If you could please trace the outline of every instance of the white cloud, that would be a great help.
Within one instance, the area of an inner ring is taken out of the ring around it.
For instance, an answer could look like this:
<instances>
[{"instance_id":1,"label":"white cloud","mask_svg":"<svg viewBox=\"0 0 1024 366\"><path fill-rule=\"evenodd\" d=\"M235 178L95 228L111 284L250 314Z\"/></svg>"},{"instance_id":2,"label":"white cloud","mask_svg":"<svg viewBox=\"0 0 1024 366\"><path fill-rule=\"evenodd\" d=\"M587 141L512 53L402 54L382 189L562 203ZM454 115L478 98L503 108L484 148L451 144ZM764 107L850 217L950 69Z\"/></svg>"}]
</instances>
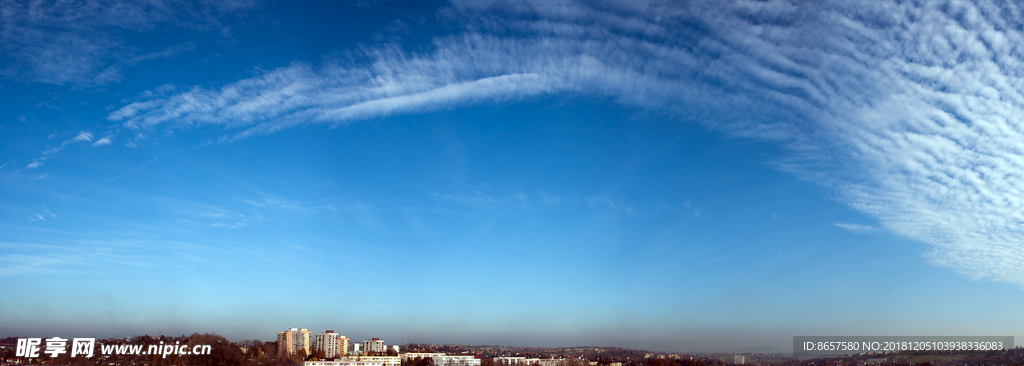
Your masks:
<instances>
[{"instance_id":1,"label":"white cloud","mask_svg":"<svg viewBox=\"0 0 1024 366\"><path fill-rule=\"evenodd\" d=\"M877 232L880 230L873 226L860 224L848 223L835 223L835 226L848 230L855 233L872 233Z\"/></svg>"},{"instance_id":2,"label":"white cloud","mask_svg":"<svg viewBox=\"0 0 1024 366\"><path fill-rule=\"evenodd\" d=\"M26 166L26 169L33 169L37 168L43 164L43 161L47 160L53 157L53 155L61 151L71 144L78 142L88 142L92 141L93 137L92 133L87 131L80 131L76 136L65 141L60 144L42 152L41 156L31 163ZM93 144L93 146L109 144L110 142L108 138L104 138ZM48 173L38 176L35 179L42 179L48 177ZM105 140L107 141L101 144Z\"/></svg>"},{"instance_id":3,"label":"white cloud","mask_svg":"<svg viewBox=\"0 0 1024 366\"><path fill-rule=\"evenodd\" d=\"M71 141L77 142L86 141L86 142L91 141L93 136L90 132L84 131L82 131L74 138Z\"/></svg>"},{"instance_id":4,"label":"white cloud","mask_svg":"<svg viewBox=\"0 0 1024 366\"><path fill-rule=\"evenodd\" d=\"M82 131L75 137L67 140L62 143L61 144L43 152L42 154L45 158L45 156L54 154L62 150L70 144L77 142L88 142L92 140L93 136L90 132L86 131Z\"/></svg>"},{"instance_id":5,"label":"white cloud","mask_svg":"<svg viewBox=\"0 0 1024 366\"><path fill-rule=\"evenodd\" d=\"M1024 111L1024 38L1021 11L1014 3L920 2L837 2L795 6L787 1L732 1L722 4L655 2L646 5L596 8L570 2L456 3L441 14L467 23L466 33L436 39L431 53L409 54L393 47L364 50L361 56L318 66L296 64L215 89L155 92L108 115L140 133L157 128L180 128L195 125L222 125L229 133L221 140L232 140L307 124L342 124L357 120L562 93L576 93L613 98L620 103L667 112L732 136L772 141L787 147L792 154L776 162L779 168L834 189L839 200L875 218L886 229L933 246L928 259L970 277L1024 284L1024 125L1020 119ZM836 224L851 230L864 227Z\"/></svg>"},{"instance_id":6,"label":"white cloud","mask_svg":"<svg viewBox=\"0 0 1024 366\"><path fill-rule=\"evenodd\" d=\"M98 146L109 145L111 144L111 139L108 137L103 137L95 142L92 146L94 147Z\"/></svg>"},{"instance_id":7,"label":"white cloud","mask_svg":"<svg viewBox=\"0 0 1024 366\"><path fill-rule=\"evenodd\" d=\"M170 57L194 47L189 43L167 49L139 54L140 45L128 45L124 40L124 34L149 32L161 26L200 30L219 29L226 34L226 28L216 20L221 13L253 7L254 1L238 1L227 7L221 2L180 0L126 1L42 1L0 0L0 23L3 27L0 37L0 49L10 60L0 71L0 77L54 84L105 84L120 81L122 67L148 60Z\"/></svg>"},{"instance_id":8,"label":"white cloud","mask_svg":"<svg viewBox=\"0 0 1024 366\"><path fill-rule=\"evenodd\" d=\"M127 127L143 130L164 124L183 126L198 124L214 124L246 128L230 139L237 139L257 134L265 134L300 124L315 123L331 124L384 116L395 113L435 110L469 103L549 92L556 89L556 81L535 73L513 73L462 80L446 76L453 70L439 70L444 64L422 65L435 70L382 70L387 76L375 76L368 70L349 70L331 64L317 70L306 64L299 64L271 72L262 76L228 85L217 92L196 88L184 93L135 102L112 113L108 118L113 121L124 121ZM393 49L389 54L399 55Z\"/></svg>"}]
</instances>

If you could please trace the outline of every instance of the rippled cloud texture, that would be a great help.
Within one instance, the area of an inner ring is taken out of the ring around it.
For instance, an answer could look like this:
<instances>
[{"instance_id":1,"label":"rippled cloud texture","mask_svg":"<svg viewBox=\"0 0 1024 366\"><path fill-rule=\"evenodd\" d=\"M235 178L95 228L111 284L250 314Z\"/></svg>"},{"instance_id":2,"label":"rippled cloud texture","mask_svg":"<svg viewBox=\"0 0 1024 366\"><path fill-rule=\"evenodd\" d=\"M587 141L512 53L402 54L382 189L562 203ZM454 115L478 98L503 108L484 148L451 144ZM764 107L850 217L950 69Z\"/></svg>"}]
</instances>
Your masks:
<instances>
[{"instance_id":1,"label":"rippled cloud texture","mask_svg":"<svg viewBox=\"0 0 1024 366\"><path fill-rule=\"evenodd\" d=\"M164 48L154 49L141 48L126 39L140 34L155 33L163 27L178 27L199 32L219 32L227 38L231 30L216 18L223 13L251 7L253 2L244 0L191 2L178 0L134 2L100 1L32 1L0 0L0 59L0 76L18 80L55 84L88 85L99 85L117 82L122 79L122 68L150 60L168 58L191 49L195 46L187 41L178 41Z\"/></svg>"},{"instance_id":2,"label":"rippled cloud texture","mask_svg":"<svg viewBox=\"0 0 1024 366\"><path fill-rule=\"evenodd\" d=\"M718 3L610 5L556 4L541 1L512 3L456 2L439 15L461 22L464 32L436 39L431 50L414 54L395 46L362 49L357 55L316 64L295 64L215 89L165 86L110 114L108 118L137 131L218 124L228 131L222 142L304 125L338 125L400 113L412 113L549 95L588 94L701 123L735 137L772 141L789 148L790 156L777 161L778 167L828 187L840 201L877 219L885 229L931 245L929 260L972 278L1024 284L1024 124L1020 119L1024 113L1021 10L1013 3L846 1L810 3L735 1Z\"/></svg>"}]
</instances>

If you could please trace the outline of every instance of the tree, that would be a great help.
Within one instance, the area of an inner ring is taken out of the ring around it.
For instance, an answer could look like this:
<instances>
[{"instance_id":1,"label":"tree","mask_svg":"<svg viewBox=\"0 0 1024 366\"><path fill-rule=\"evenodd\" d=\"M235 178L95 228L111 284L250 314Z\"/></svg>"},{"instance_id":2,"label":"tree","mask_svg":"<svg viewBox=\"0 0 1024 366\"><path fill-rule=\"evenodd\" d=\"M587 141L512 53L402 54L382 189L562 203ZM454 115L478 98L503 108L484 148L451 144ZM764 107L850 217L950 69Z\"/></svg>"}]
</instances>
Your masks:
<instances>
[{"instance_id":1,"label":"tree","mask_svg":"<svg viewBox=\"0 0 1024 366\"><path fill-rule=\"evenodd\" d=\"M241 365L244 359L244 357L238 345L230 342L223 337L215 334L201 334L195 333L188 337L187 343L191 346L202 345L211 345L210 354L206 355L194 355L182 356L186 364L201 366L226 365ZM180 364L179 359L175 356L168 356L166 364ZM174 344L175 340L169 339L164 341ZM159 362L164 362L162 356Z\"/></svg>"},{"instance_id":2,"label":"tree","mask_svg":"<svg viewBox=\"0 0 1024 366\"><path fill-rule=\"evenodd\" d=\"M417 357L407 360L407 366L434 366L433 358L429 357L424 358L422 357Z\"/></svg>"},{"instance_id":3,"label":"tree","mask_svg":"<svg viewBox=\"0 0 1024 366\"><path fill-rule=\"evenodd\" d=\"M263 342L262 349L263 353L263 357L268 358L276 358L278 354L277 348L278 346L276 342L268 342Z\"/></svg>"}]
</instances>

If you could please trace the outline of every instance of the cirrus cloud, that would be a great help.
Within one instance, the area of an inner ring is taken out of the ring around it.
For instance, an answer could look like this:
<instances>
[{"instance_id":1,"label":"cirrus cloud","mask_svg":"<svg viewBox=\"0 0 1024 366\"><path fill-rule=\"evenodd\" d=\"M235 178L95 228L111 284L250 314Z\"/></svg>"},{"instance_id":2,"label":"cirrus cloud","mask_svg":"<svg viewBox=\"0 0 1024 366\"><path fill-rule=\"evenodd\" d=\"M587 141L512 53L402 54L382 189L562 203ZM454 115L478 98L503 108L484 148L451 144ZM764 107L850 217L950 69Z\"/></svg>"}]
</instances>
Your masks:
<instances>
[{"instance_id":1,"label":"cirrus cloud","mask_svg":"<svg viewBox=\"0 0 1024 366\"><path fill-rule=\"evenodd\" d=\"M157 50L147 50L151 45L128 44L124 39L126 33L146 33L160 26L170 26L201 31L218 30L225 36L230 31L217 20L218 14L255 6L254 2L245 0L212 2L184 0L124 1L115 0L53 1L1 0L0 5L0 47L2 51L0 77L51 84L76 84L80 85L109 84L120 80L122 67L131 66L143 61L170 57L193 48L194 44L186 43Z\"/></svg>"},{"instance_id":2,"label":"cirrus cloud","mask_svg":"<svg viewBox=\"0 0 1024 366\"><path fill-rule=\"evenodd\" d=\"M929 260L972 278L1024 284L1024 124L1019 117L1024 111L1024 53L1021 10L1012 3L922 2L840 2L734 1L710 5L651 2L643 5L597 5L519 1L510 3L456 2L440 15L464 23L466 32L436 39L430 52L415 54L393 47L365 48L352 59L327 61L321 65L297 64L214 89L192 88L182 92L170 87L143 97L107 116L135 131L221 124L227 141L309 124L337 125L386 116L549 95L579 94L613 99L622 104L665 113L733 136L774 142L788 148L789 154L775 162L779 168L829 187L838 200L877 219L884 229L930 245Z\"/></svg>"}]
</instances>

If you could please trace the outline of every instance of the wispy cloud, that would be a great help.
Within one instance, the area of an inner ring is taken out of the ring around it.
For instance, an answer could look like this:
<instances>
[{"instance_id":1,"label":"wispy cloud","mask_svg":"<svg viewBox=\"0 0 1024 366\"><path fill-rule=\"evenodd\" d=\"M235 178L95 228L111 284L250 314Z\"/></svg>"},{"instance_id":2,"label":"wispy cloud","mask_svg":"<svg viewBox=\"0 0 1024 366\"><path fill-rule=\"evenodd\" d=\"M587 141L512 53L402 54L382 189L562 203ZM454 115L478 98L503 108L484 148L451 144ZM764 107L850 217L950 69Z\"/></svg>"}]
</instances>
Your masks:
<instances>
[{"instance_id":1,"label":"wispy cloud","mask_svg":"<svg viewBox=\"0 0 1024 366\"><path fill-rule=\"evenodd\" d=\"M255 1L217 2L178 0L136 1L33 1L7 0L0 2L0 48L7 59L0 71L0 76L13 79L55 84L105 84L121 80L121 67L134 65L142 61L170 57L194 47L191 43L155 51L141 51L139 44L126 44L122 32L149 32L161 25L202 31L215 30L228 31L217 20L217 14L253 6Z\"/></svg>"},{"instance_id":2,"label":"wispy cloud","mask_svg":"<svg viewBox=\"0 0 1024 366\"><path fill-rule=\"evenodd\" d=\"M98 140L94 143L92 145L93 147L106 145L110 145L111 144L111 140L109 137L105 137Z\"/></svg>"},{"instance_id":3,"label":"wispy cloud","mask_svg":"<svg viewBox=\"0 0 1024 366\"><path fill-rule=\"evenodd\" d=\"M85 131L81 131L77 136L69 141L74 142L91 141L93 136L90 132Z\"/></svg>"},{"instance_id":4,"label":"wispy cloud","mask_svg":"<svg viewBox=\"0 0 1024 366\"><path fill-rule=\"evenodd\" d=\"M33 169L37 168L43 164L43 161L47 160L53 157L53 155L61 151L71 144L79 142L88 142L92 140L93 136L91 132L86 131L82 131L74 137L64 141L60 144L42 152L41 156L37 158L32 162L26 166L26 169Z\"/></svg>"},{"instance_id":5,"label":"wispy cloud","mask_svg":"<svg viewBox=\"0 0 1024 366\"><path fill-rule=\"evenodd\" d=\"M873 226L860 224L848 223L835 223L835 226L842 228L855 233L874 233L879 231L879 228Z\"/></svg>"},{"instance_id":6,"label":"wispy cloud","mask_svg":"<svg viewBox=\"0 0 1024 366\"><path fill-rule=\"evenodd\" d=\"M104 241L86 240L78 240L72 246L25 243L0 242L3 252L0 256L0 277L28 276L54 274L65 275L78 275L108 273L140 273L152 270L157 267L179 267L182 259L191 260L188 253L177 253L174 249L186 246L179 243L155 246L151 243L132 242L117 240ZM206 247L192 245L193 254L197 252L196 247ZM35 215L40 220L44 220L44 215ZM153 255L153 250L160 251L159 255ZM223 252L222 249L214 249Z\"/></svg>"},{"instance_id":7,"label":"wispy cloud","mask_svg":"<svg viewBox=\"0 0 1024 366\"><path fill-rule=\"evenodd\" d=\"M110 114L108 118L140 133L159 128L180 128L196 125L222 125L227 132L223 142L308 124L337 125L399 113L412 113L555 94L576 93L613 98L623 104L663 111L736 137L773 141L789 148L791 154L777 162L779 168L835 189L837 199L877 219L883 227L936 248L928 258L968 276L1024 284L1024 128L1019 117L1024 111L1021 9L1012 3L922 2L830 2L796 5L786 1L734 1L723 3L662 3L592 7L571 2L456 2L440 15L465 23L468 32L436 39L431 52L413 55L395 47L365 48L354 58L325 62L321 65L296 64L215 89L193 88L182 92L166 89L151 93Z\"/></svg>"},{"instance_id":8,"label":"wispy cloud","mask_svg":"<svg viewBox=\"0 0 1024 366\"><path fill-rule=\"evenodd\" d=\"M70 144L77 142L86 142L91 141L93 136L91 132L83 131L77 135L73 138L67 140L62 143L61 144L43 152L43 156L51 155L61 151Z\"/></svg>"},{"instance_id":9,"label":"wispy cloud","mask_svg":"<svg viewBox=\"0 0 1024 366\"><path fill-rule=\"evenodd\" d=\"M507 196L495 196L479 191L475 190L471 192L459 194L444 194L433 192L432 196L443 201L463 205L478 207L509 206L524 208L528 205L528 200L524 194L515 194Z\"/></svg>"},{"instance_id":10,"label":"wispy cloud","mask_svg":"<svg viewBox=\"0 0 1024 366\"><path fill-rule=\"evenodd\" d=\"M606 195L599 195L601 196L583 197L584 201L590 208L609 208L623 211L629 214L633 214L635 209L621 202Z\"/></svg>"},{"instance_id":11,"label":"wispy cloud","mask_svg":"<svg viewBox=\"0 0 1024 366\"><path fill-rule=\"evenodd\" d=\"M379 70L386 75L370 70L345 69L338 65L327 65L321 68L298 64L257 77L232 84L216 91L196 88L184 93L148 98L131 104L111 114L108 118L113 121L123 121L128 128L144 130L167 124L177 127L201 124L217 124L245 130L223 140L235 140L258 134L265 134L302 124L334 124L384 116L394 113L426 111L511 96L531 95L555 90L554 82L543 75L532 73L516 73L461 80L449 75L454 71L438 62L422 65L435 70ZM392 50L387 53L400 57L400 52Z\"/></svg>"}]
</instances>

